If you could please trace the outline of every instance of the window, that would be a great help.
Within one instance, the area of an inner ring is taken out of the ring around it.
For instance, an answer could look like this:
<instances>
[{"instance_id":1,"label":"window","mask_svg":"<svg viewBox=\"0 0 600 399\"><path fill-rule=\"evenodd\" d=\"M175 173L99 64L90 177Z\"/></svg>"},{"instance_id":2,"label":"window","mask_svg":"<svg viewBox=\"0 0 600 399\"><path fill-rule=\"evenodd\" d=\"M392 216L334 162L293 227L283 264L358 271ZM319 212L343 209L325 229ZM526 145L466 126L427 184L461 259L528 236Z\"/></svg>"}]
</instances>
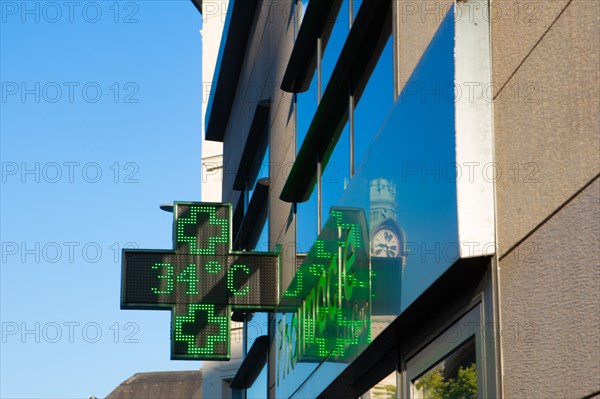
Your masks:
<instances>
[{"instance_id":1,"label":"window","mask_svg":"<svg viewBox=\"0 0 600 399\"><path fill-rule=\"evenodd\" d=\"M395 370L387 376L369 390L365 394L361 395L360 399L396 399L398 396L398 374L396 370Z\"/></svg>"},{"instance_id":2,"label":"window","mask_svg":"<svg viewBox=\"0 0 600 399\"><path fill-rule=\"evenodd\" d=\"M350 10L349 1L342 1L340 9L335 20L325 48L322 47L322 54L321 63L318 67L321 74L321 93L324 93L338 59L346 41L349 31L349 14Z\"/></svg>"},{"instance_id":3,"label":"window","mask_svg":"<svg viewBox=\"0 0 600 399\"><path fill-rule=\"evenodd\" d=\"M440 399L453 398L470 399L484 396L485 388L484 366L483 357L484 349L483 344L484 328L481 305L479 304L438 336L422 350L406 361L405 378L403 397L418 399Z\"/></svg>"},{"instance_id":4,"label":"window","mask_svg":"<svg viewBox=\"0 0 600 399\"><path fill-rule=\"evenodd\" d=\"M424 374L414 381L412 385L412 394L414 398L423 399L450 398L460 398L467 399L476 398L478 393L477 384L476 353L475 343L474 339L470 339L456 349Z\"/></svg>"}]
</instances>

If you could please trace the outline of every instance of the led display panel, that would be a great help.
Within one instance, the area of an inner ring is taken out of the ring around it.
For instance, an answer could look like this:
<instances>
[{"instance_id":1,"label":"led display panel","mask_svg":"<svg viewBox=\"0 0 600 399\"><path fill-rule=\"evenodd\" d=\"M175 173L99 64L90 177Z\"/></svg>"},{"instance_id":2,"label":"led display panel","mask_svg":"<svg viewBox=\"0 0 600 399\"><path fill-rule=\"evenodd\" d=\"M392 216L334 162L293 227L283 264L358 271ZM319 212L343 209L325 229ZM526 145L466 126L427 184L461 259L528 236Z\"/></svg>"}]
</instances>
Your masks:
<instances>
[{"instance_id":1,"label":"led display panel","mask_svg":"<svg viewBox=\"0 0 600 399\"><path fill-rule=\"evenodd\" d=\"M172 311L171 358L181 360L185 359L204 360L229 359L230 354L229 317L232 307L253 310L276 308L279 297L279 257L276 253L240 252L231 251L231 210L229 204L189 203L175 202L174 207L173 250L124 250L122 259L122 282L121 309L168 309Z\"/></svg>"}]
</instances>

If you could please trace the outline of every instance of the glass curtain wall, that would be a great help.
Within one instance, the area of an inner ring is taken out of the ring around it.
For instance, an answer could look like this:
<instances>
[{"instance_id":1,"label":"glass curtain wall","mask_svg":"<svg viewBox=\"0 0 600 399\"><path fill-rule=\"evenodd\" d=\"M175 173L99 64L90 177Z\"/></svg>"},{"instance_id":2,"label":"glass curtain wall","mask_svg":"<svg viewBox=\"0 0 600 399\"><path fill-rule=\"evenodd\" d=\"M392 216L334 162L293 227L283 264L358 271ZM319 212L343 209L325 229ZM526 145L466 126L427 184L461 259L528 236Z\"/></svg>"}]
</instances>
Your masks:
<instances>
[{"instance_id":1,"label":"glass curtain wall","mask_svg":"<svg viewBox=\"0 0 600 399\"><path fill-rule=\"evenodd\" d=\"M312 229L307 242L315 245L285 294L299 299L300 310L277 314L276 332L277 358L277 397L315 397L359 355L380 332L457 260L456 247L441 247L457 241L456 189L454 169L448 167L442 180L428 172L435 166L455 165L454 44L454 11L451 7L421 58L398 100L394 103L394 74L391 38L386 44L367 85L350 114L354 122L355 157L356 169L347 186L334 189L323 185L323 204L335 204L335 213L329 218L323 217L323 233L316 242ZM343 134L329 162L349 164L350 156L349 146L342 150L348 141ZM338 259L344 265L336 278L352 275L351 282L326 284L329 274L334 275L336 262L331 259ZM440 100L419 90L441 89L446 95ZM299 212L297 234L300 241L306 231L302 226L305 216ZM340 230L354 232L346 237L336 238ZM327 289L336 286L342 291L336 295ZM303 115L302 104L298 102L298 116ZM327 298L338 298L339 303L327 302ZM329 75L323 70L323 82L327 82ZM369 273L363 282L363 266ZM362 298L363 290L370 292L367 299ZM360 292L362 299L352 298ZM329 242L337 250L326 247ZM360 10L351 10L360 17ZM366 301L367 305L352 306ZM344 254L344 248L354 252ZM316 283L325 280L325 286ZM350 89L347 100L350 105Z\"/></svg>"}]
</instances>

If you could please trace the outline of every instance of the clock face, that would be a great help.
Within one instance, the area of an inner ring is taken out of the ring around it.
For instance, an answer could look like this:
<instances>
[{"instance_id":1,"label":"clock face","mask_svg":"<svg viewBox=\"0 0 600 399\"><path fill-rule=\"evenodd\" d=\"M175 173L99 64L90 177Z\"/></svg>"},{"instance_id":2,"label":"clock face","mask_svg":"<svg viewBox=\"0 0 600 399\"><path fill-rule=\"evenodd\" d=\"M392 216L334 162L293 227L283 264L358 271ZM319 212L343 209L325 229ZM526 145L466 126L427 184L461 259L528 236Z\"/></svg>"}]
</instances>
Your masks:
<instances>
[{"instance_id":1,"label":"clock face","mask_svg":"<svg viewBox=\"0 0 600 399\"><path fill-rule=\"evenodd\" d=\"M371 245L371 255L375 257L398 257L400 250L400 242L398 237L395 233L388 229L382 229L377 231L372 238Z\"/></svg>"}]
</instances>

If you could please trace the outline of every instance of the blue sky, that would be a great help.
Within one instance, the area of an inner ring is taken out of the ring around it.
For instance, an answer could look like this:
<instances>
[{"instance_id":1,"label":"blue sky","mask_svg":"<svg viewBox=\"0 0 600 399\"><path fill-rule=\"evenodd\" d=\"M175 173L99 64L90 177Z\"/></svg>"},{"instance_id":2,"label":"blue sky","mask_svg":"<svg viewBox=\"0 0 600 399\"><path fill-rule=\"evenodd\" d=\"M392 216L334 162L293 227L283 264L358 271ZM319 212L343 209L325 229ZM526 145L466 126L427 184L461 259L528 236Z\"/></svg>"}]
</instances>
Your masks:
<instances>
[{"instance_id":1,"label":"blue sky","mask_svg":"<svg viewBox=\"0 0 600 399\"><path fill-rule=\"evenodd\" d=\"M0 4L1 158L1 320L2 324L0 396L4 398L71 397L104 396L135 372L199 368L202 363L169 361L170 312L120 311L120 249L127 244L141 248L171 248L172 215L159 210L158 204L175 200L198 200L200 195L201 69L201 16L190 1L15 2L2 0Z\"/></svg>"}]
</instances>

